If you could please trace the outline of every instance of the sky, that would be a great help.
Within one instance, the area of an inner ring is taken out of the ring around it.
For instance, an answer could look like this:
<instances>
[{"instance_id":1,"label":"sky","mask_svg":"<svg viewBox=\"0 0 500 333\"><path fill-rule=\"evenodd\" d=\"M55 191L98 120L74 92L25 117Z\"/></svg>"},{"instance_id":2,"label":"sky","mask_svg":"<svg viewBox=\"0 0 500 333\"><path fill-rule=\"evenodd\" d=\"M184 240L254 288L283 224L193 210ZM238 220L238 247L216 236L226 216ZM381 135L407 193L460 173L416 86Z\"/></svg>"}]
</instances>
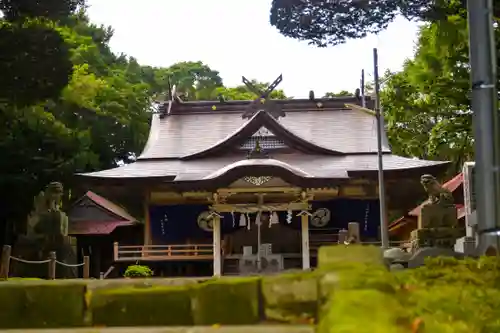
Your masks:
<instances>
[{"instance_id":1,"label":"sky","mask_svg":"<svg viewBox=\"0 0 500 333\"><path fill-rule=\"evenodd\" d=\"M241 76L265 82L272 82L279 74L283 74L283 81L279 86L289 97L307 97L311 89L318 97L326 92L353 91L360 85L361 69L365 70L367 82L373 77L373 47L378 48L380 75L387 69L396 70L400 69L405 59L412 58L418 25L400 18L391 24L387 30L377 36L369 36L363 39L350 41L343 45L326 48L318 48L299 41L282 36L269 22L270 0L88 0L90 18L93 23L111 26L115 32L110 44L113 51L135 57L141 65L167 67L179 61L201 61L219 72L226 86L241 85Z\"/></svg>"}]
</instances>

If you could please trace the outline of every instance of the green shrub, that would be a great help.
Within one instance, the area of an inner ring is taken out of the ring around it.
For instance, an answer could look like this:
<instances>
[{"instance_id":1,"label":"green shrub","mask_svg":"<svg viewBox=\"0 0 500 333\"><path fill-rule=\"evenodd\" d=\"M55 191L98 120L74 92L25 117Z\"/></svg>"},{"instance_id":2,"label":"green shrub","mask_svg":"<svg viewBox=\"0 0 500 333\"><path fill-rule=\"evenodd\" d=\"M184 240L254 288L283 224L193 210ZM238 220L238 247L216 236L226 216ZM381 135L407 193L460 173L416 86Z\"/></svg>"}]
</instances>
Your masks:
<instances>
[{"instance_id":1,"label":"green shrub","mask_svg":"<svg viewBox=\"0 0 500 333\"><path fill-rule=\"evenodd\" d=\"M140 265L132 265L127 267L127 269L124 274L124 277L133 278L144 278L153 276L153 272L148 266Z\"/></svg>"}]
</instances>

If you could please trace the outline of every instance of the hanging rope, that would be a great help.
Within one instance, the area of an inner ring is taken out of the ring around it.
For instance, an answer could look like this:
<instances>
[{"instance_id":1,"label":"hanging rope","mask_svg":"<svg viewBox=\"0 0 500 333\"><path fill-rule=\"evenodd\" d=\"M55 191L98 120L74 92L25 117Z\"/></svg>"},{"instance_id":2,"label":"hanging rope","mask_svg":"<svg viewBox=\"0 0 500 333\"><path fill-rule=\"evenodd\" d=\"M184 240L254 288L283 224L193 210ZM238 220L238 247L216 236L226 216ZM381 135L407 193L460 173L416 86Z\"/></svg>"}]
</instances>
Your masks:
<instances>
[{"instance_id":1,"label":"hanging rope","mask_svg":"<svg viewBox=\"0 0 500 333\"><path fill-rule=\"evenodd\" d=\"M23 263L30 264L45 264L50 262L51 261L50 259L38 261L32 261L19 258L11 256L10 259L16 261Z\"/></svg>"},{"instance_id":2,"label":"hanging rope","mask_svg":"<svg viewBox=\"0 0 500 333\"><path fill-rule=\"evenodd\" d=\"M55 260L57 261L54 261L58 264L59 264L66 267L79 267L84 266L84 263L76 264L67 264L63 262Z\"/></svg>"}]
</instances>

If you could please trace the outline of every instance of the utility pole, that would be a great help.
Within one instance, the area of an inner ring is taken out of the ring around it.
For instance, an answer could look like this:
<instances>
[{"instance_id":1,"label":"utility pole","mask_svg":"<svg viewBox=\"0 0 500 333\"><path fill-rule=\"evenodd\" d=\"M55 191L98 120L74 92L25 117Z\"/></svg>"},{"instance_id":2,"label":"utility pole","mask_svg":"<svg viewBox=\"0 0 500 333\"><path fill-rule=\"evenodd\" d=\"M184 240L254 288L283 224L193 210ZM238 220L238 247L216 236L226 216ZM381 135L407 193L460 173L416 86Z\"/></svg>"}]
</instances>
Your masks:
<instances>
[{"instance_id":1,"label":"utility pole","mask_svg":"<svg viewBox=\"0 0 500 333\"><path fill-rule=\"evenodd\" d=\"M499 250L500 210L500 139L497 90L496 83L497 77L496 50L494 37L493 14L493 0L467 0L468 11L470 63L471 69L472 105L474 130L476 170L476 207L478 234L478 254L483 254L493 240Z\"/></svg>"},{"instance_id":2,"label":"utility pole","mask_svg":"<svg viewBox=\"0 0 500 333\"><path fill-rule=\"evenodd\" d=\"M382 134L384 130L383 125L380 103L380 86L378 68L378 51L376 47L373 50L374 73L375 89L375 110L377 126L377 144L378 166L379 199L380 211L380 222L381 244L382 248L385 249L389 248L389 241L387 217L386 206L385 188L383 168L382 139Z\"/></svg>"},{"instance_id":3,"label":"utility pole","mask_svg":"<svg viewBox=\"0 0 500 333\"><path fill-rule=\"evenodd\" d=\"M361 72L361 76L360 89L361 93L362 107L366 108L365 88L365 73L363 68Z\"/></svg>"}]
</instances>

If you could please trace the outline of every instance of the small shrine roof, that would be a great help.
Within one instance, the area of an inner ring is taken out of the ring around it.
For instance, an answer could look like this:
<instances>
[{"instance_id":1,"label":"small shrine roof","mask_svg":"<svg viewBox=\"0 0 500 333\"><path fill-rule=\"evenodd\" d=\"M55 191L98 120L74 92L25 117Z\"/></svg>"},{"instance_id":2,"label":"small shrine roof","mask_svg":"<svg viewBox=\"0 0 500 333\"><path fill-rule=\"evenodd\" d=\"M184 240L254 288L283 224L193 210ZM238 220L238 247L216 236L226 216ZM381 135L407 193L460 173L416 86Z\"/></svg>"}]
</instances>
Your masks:
<instances>
[{"instance_id":1,"label":"small shrine roof","mask_svg":"<svg viewBox=\"0 0 500 333\"><path fill-rule=\"evenodd\" d=\"M137 219L132 216L123 208L114 203L107 199L91 191L87 191L84 197L88 198L99 206L112 213L117 216L118 220L123 221L133 222L137 222Z\"/></svg>"},{"instance_id":2,"label":"small shrine roof","mask_svg":"<svg viewBox=\"0 0 500 333\"><path fill-rule=\"evenodd\" d=\"M119 206L107 199L91 191L87 191L86 194L76 201L72 206L75 207L84 200L90 200L90 202L106 212L106 214L109 214L110 218L116 220L105 220L107 221L89 219L77 220L70 220L70 234L75 235L106 235L111 233L118 227L135 225L139 222L123 208Z\"/></svg>"},{"instance_id":3,"label":"small shrine roof","mask_svg":"<svg viewBox=\"0 0 500 333\"><path fill-rule=\"evenodd\" d=\"M122 221L78 221L71 224L70 235L108 235L112 233L117 227L130 226L135 225L135 223Z\"/></svg>"}]
</instances>

